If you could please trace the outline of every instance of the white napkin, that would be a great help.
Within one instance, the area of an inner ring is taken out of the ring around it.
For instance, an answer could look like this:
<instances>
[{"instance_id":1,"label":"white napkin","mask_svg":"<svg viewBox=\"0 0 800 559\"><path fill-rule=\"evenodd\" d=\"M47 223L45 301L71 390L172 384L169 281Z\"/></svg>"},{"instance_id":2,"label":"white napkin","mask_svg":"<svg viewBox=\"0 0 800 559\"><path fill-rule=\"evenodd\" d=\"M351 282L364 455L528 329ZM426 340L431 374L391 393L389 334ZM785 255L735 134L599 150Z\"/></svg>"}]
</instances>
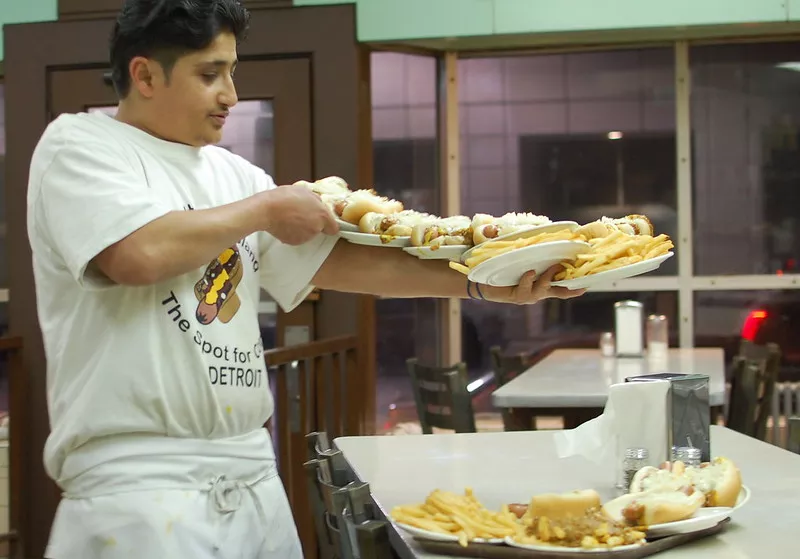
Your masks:
<instances>
[{"instance_id":1,"label":"white napkin","mask_svg":"<svg viewBox=\"0 0 800 559\"><path fill-rule=\"evenodd\" d=\"M602 415L573 429L556 433L555 441L558 458L581 456L591 461L607 472L609 479L617 479L626 448L646 448L649 452L649 464L656 466L668 459L668 433L670 417L668 412L670 383L668 380L621 383L610 386L608 399Z\"/></svg>"}]
</instances>

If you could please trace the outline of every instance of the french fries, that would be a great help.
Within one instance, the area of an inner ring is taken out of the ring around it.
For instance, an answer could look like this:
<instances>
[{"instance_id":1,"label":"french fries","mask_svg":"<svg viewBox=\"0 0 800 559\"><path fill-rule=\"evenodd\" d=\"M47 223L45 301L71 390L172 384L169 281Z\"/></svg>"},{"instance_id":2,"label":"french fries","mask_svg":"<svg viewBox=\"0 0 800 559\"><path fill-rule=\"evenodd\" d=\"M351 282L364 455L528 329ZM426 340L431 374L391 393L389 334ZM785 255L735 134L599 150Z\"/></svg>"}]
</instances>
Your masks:
<instances>
[{"instance_id":1,"label":"french fries","mask_svg":"<svg viewBox=\"0 0 800 559\"><path fill-rule=\"evenodd\" d=\"M647 235L630 235L617 231L605 237L590 239L591 250L584 254L580 254L574 262L562 264L565 269L554 276L556 281L570 280L611 270L655 258L664 254L671 250L674 246L669 237L663 234L655 237Z\"/></svg>"},{"instance_id":2,"label":"french fries","mask_svg":"<svg viewBox=\"0 0 800 559\"><path fill-rule=\"evenodd\" d=\"M460 545L466 547L470 541L478 539L501 539L507 536L515 536L523 533L524 527L505 504L500 511L491 511L485 508L474 495L471 489L467 488L463 495L436 489L429 494L423 504L395 506L391 512L391 517L396 522L437 533L457 536Z\"/></svg>"},{"instance_id":3,"label":"french fries","mask_svg":"<svg viewBox=\"0 0 800 559\"><path fill-rule=\"evenodd\" d=\"M523 519L524 530L512 536L516 542L527 545L549 545L561 547L569 547L589 549L610 548L626 545L644 543L645 533L634 528L622 525L607 517L600 509L594 508L579 516L570 516L559 519L552 519L546 516Z\"/></svg>"},{"instance_id":4,"label":"french fries","mask_svg":"<svg viewBox=\"0 0 800 559\"><path fill-rule=\"evenodd\" d=\"M505 240L489 241L474 248L463 264L451 261L450 267L468 276L471 269L492 258L511 251L543 243L559 241L581 241L586 242L586 237L565 229L557 232L543 233L531 237L512 240Z\"/></svg>"}]
</instances>

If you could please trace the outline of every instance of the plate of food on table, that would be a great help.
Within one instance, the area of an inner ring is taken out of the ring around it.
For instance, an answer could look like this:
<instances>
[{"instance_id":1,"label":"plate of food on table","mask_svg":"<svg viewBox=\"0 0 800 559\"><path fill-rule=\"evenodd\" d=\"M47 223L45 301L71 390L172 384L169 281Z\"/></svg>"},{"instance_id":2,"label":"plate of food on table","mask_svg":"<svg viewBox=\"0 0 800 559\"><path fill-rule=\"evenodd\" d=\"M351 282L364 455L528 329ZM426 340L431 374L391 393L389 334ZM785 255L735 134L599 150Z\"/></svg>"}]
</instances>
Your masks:
<instances>
[{"instance_id":1,"label":"plate of food on table","mask_svg":"<svg viewBox=\"0 0 800 559\"><path fill-rule=\"evenodd\" d=\"M489 509L470 487L461 492L433 489L422 502L395 506L390 511L389 518L398 528L414 537L424 550L456 556L495 558L571 558L600 555L624 559L646 557L700 538L713 536L726 528L734 511L746 503L750 495L737 466L728 458L718 457L695 466L688 466L679 461L664 464L660 468L644 467L633 476L628 492L604 500L596 489L582 489L566 492L540 493L518 503L507 503Z\"/></svg>"},{"instance_id":2,"label":"plate of food on table","mask_svg":"<svg viewBox=\"0 0 800 559\"><path fill-rule=\"evenodd\" d=\"M650 220L645 215L629 215L615 218L605 217L583 224L567 220L557 220L531 212L511 212L498 216L487 214L441 216L405 207L400 201L381 195L372 189L353 190L343 178L331 176L313 182L297 181L312 190L328 205L340 227L340 236L350 243L380 247L399 248L417 258L447 260L450 266L475 282L499 287L516 285L525 273L533 271L539 274L556 265L564 268L555 276L553 285L574 289L590 289L653 271L673 255L674 246L668 235L656 233Z\"/></svg>"}]
</instances>

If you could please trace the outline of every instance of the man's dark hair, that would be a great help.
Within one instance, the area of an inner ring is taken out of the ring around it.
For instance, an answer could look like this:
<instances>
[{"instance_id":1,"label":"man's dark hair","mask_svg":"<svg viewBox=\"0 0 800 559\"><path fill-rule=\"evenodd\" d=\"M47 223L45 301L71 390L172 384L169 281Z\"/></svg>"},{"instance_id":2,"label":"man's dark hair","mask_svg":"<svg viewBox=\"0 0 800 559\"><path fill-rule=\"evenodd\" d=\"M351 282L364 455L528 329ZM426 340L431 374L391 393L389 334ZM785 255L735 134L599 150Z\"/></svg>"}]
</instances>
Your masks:
<instances>
[{"instance_id":1,"label":"man's dark hair","mask_svg":"<svg viewBox=\"0 0 800 559\"><path fill-rule=\"evenodd\" d=\"M238 0L125 0L114 27L110 41L110 58L113 84L120 98L124 98L128 95L131 85L129 70L130 61L137 56L152 58L161 64L168 76L176 61L183 55L208 47L221 32L231 32L239 42L244 39L249 23L249 13Z\"/></svg>"}]
</instances>

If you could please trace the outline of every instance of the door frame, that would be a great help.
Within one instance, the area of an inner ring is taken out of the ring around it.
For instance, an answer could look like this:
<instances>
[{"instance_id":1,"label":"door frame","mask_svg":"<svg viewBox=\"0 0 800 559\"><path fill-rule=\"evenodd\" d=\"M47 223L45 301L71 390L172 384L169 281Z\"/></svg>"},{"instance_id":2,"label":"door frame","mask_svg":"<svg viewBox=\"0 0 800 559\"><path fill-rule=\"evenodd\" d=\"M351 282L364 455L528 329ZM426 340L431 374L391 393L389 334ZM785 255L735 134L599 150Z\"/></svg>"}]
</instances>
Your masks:
<instances>
[{"instance_id":1,"label":"door frame","mask_svg":"<svg viewBox=\"0 0 800 559\"><path fill-rule=\"evenodd\" d=\"M27 236L26 204L29 164L37 142L50 120L48 77L50 69L108 67L107 43L113 19L84 20L10 25L5 27L5 90L7 111L6 134L15 141L8 143L6 157L6 189L9 261L14 263L10 279L10 332L24 338L23 362L29 378L25 414L13 420L26 426L23 440L10 442L21 445L25 476L10 483L21 484L25 507L18 512L20 534L26 557L43 557L59 495L56 485L46 477L42 461L43 448L50 429L46 403L46 364L37 315L30 247ZM371 119L369 51L357 43L354 5L313 6L252 11L249 39L240 46L239 55L242 60L304 56L312 59L312 156L314 176L339 175L358 188L372 187ZM362 433L374 433L375 403L375 338L373 297L324 291L314 309L317 340L349 333L358 335L361 345L359 369L363 379Z\"/></svg>"}]
</instances>

